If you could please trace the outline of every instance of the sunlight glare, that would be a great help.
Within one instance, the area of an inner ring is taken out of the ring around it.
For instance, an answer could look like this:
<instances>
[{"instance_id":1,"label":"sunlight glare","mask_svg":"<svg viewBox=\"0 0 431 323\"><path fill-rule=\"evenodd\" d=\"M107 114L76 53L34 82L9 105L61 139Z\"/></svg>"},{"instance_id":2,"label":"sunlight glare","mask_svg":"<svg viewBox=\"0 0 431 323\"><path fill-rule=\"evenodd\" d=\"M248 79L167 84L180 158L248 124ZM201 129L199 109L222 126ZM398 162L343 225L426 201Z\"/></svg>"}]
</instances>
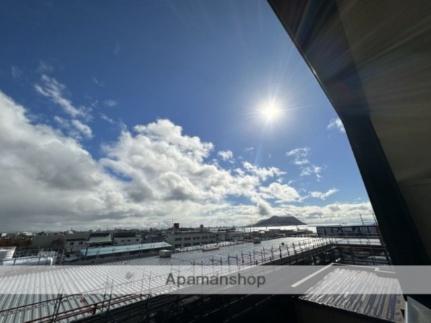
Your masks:
<instances>
[{"instance_id":1,"label":"sunlight glare","mask_svg":"<svg viewBox=\"0 0 431 323\"><path fill-rule=\"evenodd\" d=\"M280 106L278 102L275 100L271 100L267 102L266 102L259 107L259 114L261 119L266 123L273 123L279 120L283 115L283 111Z\"/></svg>"}]
</instances>

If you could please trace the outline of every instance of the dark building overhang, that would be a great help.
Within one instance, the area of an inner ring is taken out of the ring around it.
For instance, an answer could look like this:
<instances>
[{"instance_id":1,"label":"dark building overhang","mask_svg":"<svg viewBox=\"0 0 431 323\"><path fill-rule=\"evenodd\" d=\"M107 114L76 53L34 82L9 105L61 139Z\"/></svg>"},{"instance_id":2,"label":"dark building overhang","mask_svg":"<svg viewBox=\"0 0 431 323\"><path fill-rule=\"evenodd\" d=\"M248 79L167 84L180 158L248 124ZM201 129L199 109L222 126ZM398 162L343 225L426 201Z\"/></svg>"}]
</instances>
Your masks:
<instances>
[{"instance_id":1,"label":"dark building overhang","mask_svg":"<svg viewBox=\"0 0 431 323\"><path fill-rule=\"evenodd\" d=\"M401 1L385 0L343 0L268 0L286 30L321 85L343 123L378 221L382 235L394 264L417 265L430 264L431 252L431 49L431 2L426 0Z\"/></svg>"}]
</instances>

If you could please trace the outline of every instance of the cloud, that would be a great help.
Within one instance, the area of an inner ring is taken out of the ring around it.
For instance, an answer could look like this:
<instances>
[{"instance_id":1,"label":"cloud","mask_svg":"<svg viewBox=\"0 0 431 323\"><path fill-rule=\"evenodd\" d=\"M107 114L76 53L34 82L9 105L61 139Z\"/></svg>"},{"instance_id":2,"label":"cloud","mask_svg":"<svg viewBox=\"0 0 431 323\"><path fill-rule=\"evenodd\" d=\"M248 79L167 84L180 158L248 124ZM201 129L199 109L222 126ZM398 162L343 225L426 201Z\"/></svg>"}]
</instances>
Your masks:
<instances>
[{"instance_id":1,"label":"cloud","mask_svg":"<svg viewBox=\"0 0 431 323\"><path fill-rule=\"evenodd\" d=\"M114 107L118 105L118 102L115 100L111 99L107 99L103 101L103 104L107 107Z\"/></svg>"},{"instance_id":2,"label":"cloud","mask_svg":"<svg viewBox=\"0 0 431 323\"><path fill-rule=\"evenodd\" d=\"M310 164L302 167L301 168L300 176L306 176L315 175L318 180L320 180L322 176L321 174L322 172L322 168L323 167Z\"/></svg>"},{"instance_id":3,"label":"cloud","mask_svg":"<svg viewBox=\"0 0 431 323\"><path fill-rule=\"evenodd\" d=\"M206 143L201 141L200 138L187 136L182 134L182 128L179 126L166 119L160 119L155 122L150 123L146 125L138 125L133 128L138 133L134 138L138 139L139 144L141 138L156 145L162 145L166 148L170 148L175 151L175 153L182 154L194 161L201 162L207 157L214 147L212 143Z\"/></svg>"},{"instance_id":4,"label":"cloud","mask_svg":"<svg viewBox=\"0 0 431 323\"><path fill-rule=\"evenodd\" d=\"M301 200L301 196L296 189L286 184L281 184L276 182L272 182L269 186L264 187L260 187L260 191L263 197L267 199L271 199L276 200L276 203L281 203L292 202Z\"/></svg>"},{"instance_id":5,"label":"cloud","mask_svg":"<svg viewBox=\"0 0 431 323\"><path fill-rule=\"evenodd\" d=\"M50 127L40 124L32 125L26 116L24 108L18 105L0 91L0 144L2 151L0 158L0 175L2 179L0 186L1 223L7 223L8 228L44 228L67 223L81 223L90 221L111 213L118 212L124 200L119 185L103 172L100 167L87 151L82 148L76 140L64 136Z\"/></svg>"},{"instance_id":6,"label":"cloud","mask_svg":"<svg viewBox=\"0 0 431 323\"><path fill-rule=\"evenodd\" d=\"M85 116L85 110L81 107L77 107L73 105L71 101L64 96L65 86L52 77L50 77L45 74L42 74L40 82L34 85L35 90L40 94L48 98L53 102L58 105L69 115L73 117Z\"/></svg>"},{"instance_id":7,"label":"cloud","mask_svg":"<svg viewBox=\"0 0 431 323\"><path fill-rule=\"evenodd\" d=\"M245 172L235 174L209 162L209 157L214 148L211 143L203 142L197 137L186 136L182 132L182 128L165 119L161 119L146 125L138 125L134 127L134 133L124 130L116 143L103 147L106 157L101 159L101 164L115 174L128 177L132 181L125 187L131 199L138 202L150 199L163 201L170 200L182 201L187 200L205 203L221 201L230 196L242 196L250 198L260 182L259 178Z\"/></svg>"},{"instance_id":8,"label":"cloud","mask_svg":"<svg viewBox=\"0 0 431 323\"><path fill-rule=\"evenodd\" d=\"M314 164L309 160L310 148L306 147L296 148L291 150L286 153L287 156L293 158L293 163L299 167L300 171L300 176L308 176L312 175L316 176L317 180L321 180L322 167Z\"/></svg>"},{"instance_id":9,"label":"cloud","mask_svg":"<svg viewBox=\"0 0 431 323\"><path fill-rule=\"evenodd\" d=\"M54 116L54 120L60 127L62 129L70 136L78 140L85 138L87 139L92 138L93 134L91 128L77 119L68 120L59 116Z\"/></svg>"},{"instance_id":10,"label":"cloud","mask_svg":"<svg viewBox=\"0 0 431 323\"><path fill-rule=\"evenodd\" d=\"M258 214L262 216L268 216L272 214L273 212L273 210L270 204L264 200L262 199L258 199L256 202L257 207L258 211Z\"/></svg>"},{"instance_id":11,"label":"cloud","mask_svg":"<svg viewBox=\"0 0 431 323\"><path fill-rule=\"evenodd\" d=\"M288 215L296 217L305 223L312 225L349 224L361 224L361 217L368 223L374 223L374 212L369 202L361 203L334 203L322 206L320 205L302 205L284 204L276 207L272 207L268 204L258 204L257 209L255 206L247 205L211 204L204 215L206 220L213 225L241 225L254 223L261 219L274 215L280 215L278 216ZM190 222L192 224L202 219L198 217L191 217Z\"/></svg>"},{"instance_id":12,"label":"cloud","mask_svg":"<svg viewBox=\"0 0 431 323\"><path fill-rule=\"evenodd\" d=\"M111 124L113 124L116 122L111 118L109 117L105 114L101 113L100 116L101 119Z\"/></svg>"},{"instance_id":13,"label":"cloud","mask_svg":"<svg viewBox=\"0 0 431 323\"><path fill-rule=\"evenodd\" d=\"M334 188L332 188L325 192L313 191L309 193L309 196L313 198L322 199L320 200L325 200L330 196L338 192L338 189Z\"/></svg>"},{"instance_id":14,"label":"cloud","mask_svg":"<svg viewBox=\"0 0 431 323\"><path fill-rule=\"evenodd\" d=\"M216 154L224 161L228 161L233 159L233 152L229 150L225 150L227 151L220 151Z\"/></svg>"},{"instance_id":15,"label":"cloud","mask_svg":"<svg viewBox=\"0 0 431 323\"><path fill-rule=\"evenodd\" d=\"M344 133L346 132L343 124L340 118L338 116L337 118L331 119L328 125L327 124L327 129L330 130L335 129L342 133Z\"/></svg>"},{"instance_id":16,"label":"cloud","mask_svg":"<svg viewBox=\"0 0 431 323\"><path fill-rule=\"evenodd\" d=\"M302 147L304 148L299 148L293 149L287 152L286 155L294 158L294 164L299 165L309 164L308 155L310 151L310 148L306 147Z\"/></svg>"},{"instance_id":17,"label":"cloud","mask_svg":"<svg viewBox=\"0 0 431 323\"><path fill-rule=\"evenodd\" d=\"M91 138L92 136L92 132L91 128L87 125L76 119L73 119L71 122L74 127L85 137L87 138Z\"/></svg>"},{"instance_id":18,"label":"cloud","mask_svg":"<svg viewBox=\"0 0 431 323\"><path fill-rule=\"evenodd\" d=\"M53 72L54 71L54 67L50 64L42 60L41 60L37 68L37 72L41 74L48 74Z\"/></svg>"},{"instance_id":19,"label":"cloud","mask_svg":"<svg viewBox=\"0 0 431 323\"><path fill-rule=\"evenodd\" d=\"M172 218L186 225L201 223L209 225L238 225L251 223L264 216L292 213L305 220L314 219L317 214L329 221L333 218L341 222L343 212L349 217L357 217L358 213L366 215L370 207L362 203L346 205L335 204L330 207L310 206L299 207L288 203L299 200L299 194L293 187L276 181L286 172L274 167L259 167L248 162L234 170L228 170L211 163L211 156L215 146L211 143L203 141L198 137L186 135L181 127L165 119L146 124L136 126L131 130L124 128L118 138L102 148L102 157L96 160L73 136L66 135L50 126L31 122L26 115L26 110L0 91L0 145L2 149L0 156L0 220L5 230L36 230L76 228L92 228L104 226L157 226L170 224ZM58 117L56 121L72 127L74 121ZM81 127L81 134L85 133L85 127Z\"/></svg>"},{"instance_id":20,"label":"cloud","mask_svg":"<svg viewBox=\"0 0 431 323\"><path fill-rule=\"evenodd\" d=\"M258 167L254 165L247 161L243 162L243 168L249 173L257 176L263 181L267 180L269 178L274 177L278 177L286 174L286 172L276 167Z\"/></svg>"},{"instance_id":21,"label":"cloud","mask_svg":"<svg viewBox=\"0 0 431 323\"><path fill-rule=\"evenodd\" d=\"M311 205L282 205L274 212L285 212L282 214L295 216L309 225L330 224L361 224L361 215L365 221L370 223L374 221L374 213L370 203L368 201L363 203L334 203L323 206Z\"/></svg>"},{"instance_id":22,"label":"cloud","mask_svg":"<svg viewBox=\"0 0 431 323\"><path fill-rule=\"evenodd\" d=\"M99 87L103 87L104 85L104 83L97 78L93 76L92 78L92 82Z\"/></svg>"},{"instance_id":23,"label":"cloud","mask_svg":"<svg viewBox=\"0 0 431 323\"><path fill-rule=\"evenodd\" d=\"M23 72L19 67L15 66L12 65L11 68L11 75L13 79L17 79L21 78L21 77L23 74Z\"/></svg>"},{"instance_id":24,"label":"cloud","mask_svg":"<svg viewBox=\"0 0 431 323\"><path fill-rule=\"evenodd\" d=\"M246 152L251 152L255 150L256 149L252 146L248 147L247 147L243 150Z\"/></svg>"},{"instance_id":25,"label":"cloud","mask_svg":"<svg viewBox=\"0 0 431 323\"><path fill-rule=\"evenodd\" d=\"M88 138L92 138L93 135L92 130L88 125L78 119L80 117L84 117L89 120L89 116L83 107L77 107L73 105L71 101L64 96L64 91L66 90L66 86L56 80L56 79L43 74L41 77L40 83L34 85L35 90L40 94L48 98L53 102L61 107L67 115L71 117L70 120L57 116L53 118L68 134L76 139ZM42 62L39 67L44 70L48 70L50 66Z\"/></svg>"}]
</instances>

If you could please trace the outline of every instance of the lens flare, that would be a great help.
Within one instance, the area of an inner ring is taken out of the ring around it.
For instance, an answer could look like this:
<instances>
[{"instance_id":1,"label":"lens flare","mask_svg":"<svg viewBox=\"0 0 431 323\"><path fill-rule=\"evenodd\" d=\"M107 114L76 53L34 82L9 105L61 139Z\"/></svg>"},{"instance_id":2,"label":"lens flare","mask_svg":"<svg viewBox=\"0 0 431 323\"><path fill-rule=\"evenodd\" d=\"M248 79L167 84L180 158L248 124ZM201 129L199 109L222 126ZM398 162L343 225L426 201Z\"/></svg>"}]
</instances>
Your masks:
<instances>
[{"instance_id":1,"label":"lens flare","mask_svg":"<svg viewBox=\"0 0 431 323\"><path fill-rule=\"evenodd\" d=\"M258 111L260 118L266 123L273 123L277 121L282 118L283 115L283 111L279 104L276 100L272 100L262 104L259 108Z\"/></svg>"}]
</instances>

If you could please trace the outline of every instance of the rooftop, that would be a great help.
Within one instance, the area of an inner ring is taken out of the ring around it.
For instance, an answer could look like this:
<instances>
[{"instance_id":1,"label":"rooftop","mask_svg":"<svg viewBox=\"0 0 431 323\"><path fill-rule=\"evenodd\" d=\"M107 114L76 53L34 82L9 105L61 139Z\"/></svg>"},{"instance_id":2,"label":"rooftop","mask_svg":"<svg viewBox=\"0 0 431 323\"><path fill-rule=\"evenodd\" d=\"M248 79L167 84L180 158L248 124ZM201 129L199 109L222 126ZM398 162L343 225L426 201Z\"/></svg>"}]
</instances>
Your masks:
<instances>
[{"instance_id":1,"label":"rooftop","mask_svg":"<svg viewBox=\"0 0 431 323\"><path fill-rule=\"evenodd\" d=\"M403 322L403 317L401 310L404 306L404 300L402 295L392 295L383 293L379 295L367 294L363 294L363 286L368 282L372 281L377 288L383 290L389 287L388 285L398 284L398 280L394 278L378 276L375 272L367 271L363 268L356 270L346 269L341 266L340 267L321 278L316 284L309 288L306 295L299 297L303 300L343 310L386 320L393 322ZM324 293L329 289L337 289L338 293L332 294ZM356 294L351 291L357 291ZM345 293L348 289L349 293Z\"/></svg>"},{"instance_id":2,"label":"rooftop","mask_svg":"<svg viewBox=\"0 0 431 323\"><path fill-rule=\"evenodd\" d=\"M165 242L157 242L155 243L150 243L138 244L119 246L95 247L81 249L80 253L84 256L93 256L104 255L124 253L128 252L141 251L145 251L155 249L165 248L169 248L172 246Z\"/></svg>"}]
</instances>

